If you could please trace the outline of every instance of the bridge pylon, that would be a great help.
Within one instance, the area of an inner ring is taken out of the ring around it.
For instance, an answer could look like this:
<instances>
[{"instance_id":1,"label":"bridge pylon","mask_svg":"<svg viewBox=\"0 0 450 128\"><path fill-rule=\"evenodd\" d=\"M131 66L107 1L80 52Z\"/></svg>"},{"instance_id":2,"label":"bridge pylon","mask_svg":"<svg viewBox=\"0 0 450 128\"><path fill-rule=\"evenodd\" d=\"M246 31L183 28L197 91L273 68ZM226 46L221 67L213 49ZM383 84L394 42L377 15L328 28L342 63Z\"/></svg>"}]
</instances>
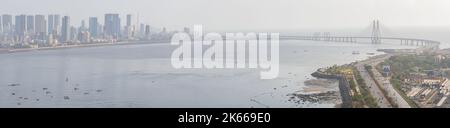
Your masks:
<instances>
[{"instance_id":1,"label":"bridge pylon","mask_svg":"<svg viewBox=\"0 0 450 128\"><path fill-rule=\"evenodd\" d=\"M380 29L379 22L378 20L374 20L372 26L372 36L371 38L372 44L381 44L381 37L380 39L381 34Z\"/></svg>"}]
</instances>

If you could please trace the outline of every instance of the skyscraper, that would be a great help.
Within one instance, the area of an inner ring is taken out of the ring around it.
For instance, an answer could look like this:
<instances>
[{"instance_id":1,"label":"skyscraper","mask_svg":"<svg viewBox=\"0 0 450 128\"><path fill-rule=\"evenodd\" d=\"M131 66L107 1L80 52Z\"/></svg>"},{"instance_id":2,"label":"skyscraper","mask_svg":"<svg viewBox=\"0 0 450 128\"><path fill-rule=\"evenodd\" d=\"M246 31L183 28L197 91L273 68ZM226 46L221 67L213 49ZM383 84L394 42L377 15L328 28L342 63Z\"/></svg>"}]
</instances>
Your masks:
<instances>
[{"instance_id":1,"label":"skyscraper","mask_svg":"<svg viewBox=\"0 0 450 128\"><path fill-rule=\"evenodd\" d=\"M109 36L111 36L116 39L120 37L120 32L121 28L119 14L105 14L105 34Z\"/></svg>"},{"instance_id":2,"label":"skyscraper","mask_svg":"<svg viewBox=\"0 0 450 128\"><path fill-rule=\"evenodd\" d=\"M132 24L132 16L133 15L129 14L125 17L127 17L127 20L124 32L127 39L132 39L134 36L134 32L135 30L133 25Z\"/></svg>"},{"instance_id":3,"label":"skyscraper","mask_svg":"<svg viewBox=\"0 0 450 128\"><path fill-rule=\"evenodd\" d=\"M61 42L66 42L70 41L70 28L71 30L70 26L71 28L70 23L70 17L68 16L64 16L62 20L61 38Z\"/></svg>"},{"instance_id":4,"label":"skyscraper","mask_svg":"<svg viewBox=\"0 0 450 128\"><path fill-rule=\"evenodd\" d=\"M146 25L145 28L145 36L148 38L150 35L150 25Z\"/></svg>"},{"instance_id":5,"label":"skyscraper","mask_svg":"<svg viewBox=\"0 0 450 128\"><path fill-rule=\"evenodd\" d=\"M89 31L92 37L95 37L93 38L97 37L98 33L98 26L99 28L98 23L98 18L96 17L90 17L89 20Z\"/></svg>"},{"instance_id":6,"label":"skyscraper","mask_svg":"<svg viewBox=\"0 0 450 128\"><path fill-rule=\"evenodd\" d=\"M13 27L12 22L12 17L13 16L9 15L4 14L3 16L2 14L2 22L3 30L4 34L12 34L12 28L13 30L12 25Z\"/></svg>"},{"instance_id":7,"label":"skyscraper","mask_svg":"<svg viewBox=\"0 0 450 128\"><path fill-rule=\"evenodd\" d=\"M139 31L140 36L143 36L141 37L145 36L145 24L140 24Z\"/></svg>"},{"instance_id":8,"label":"skyscraper","mask_svg":"<svg viewBox=\"0 0 450 128\"><path fill-rule=\"evenodd\" d=\"M69 41L73 41L77 40L77 38L78 32L76 27L71 26L70 29L69 35L70 33L69 37Z\"/></svg>"},{"instance_id":9,"label":"skyscraper","mask_svg":"<svg viewBox=\"0 0 450 128\"><path fill-rule=\"evenodd\" d=\"M35 18L35 32L38 36L39 39L44 40L46 38L47 32L47 25L46 20L44 15L36 15Z\"/></svg>"},{"instance_id":10,"label":"skyscraper","mask_svg":"<svg viewBox=\"0 0 450 128\"><path fill-rule=\"evenodd\" d=\"M55 36L60 34L60 22L61 20L59 15L48 15L48 33L51 34L55 35Z\"/></svg>"},{"instance_id":11,"label":"skyscraper","mask_svg":"<svg viewBox=\"0 0 450 128\"><path fill-rule=\"evenodd\" d=\"M3 35L3 27L1 15L0 17L0 35Z\"/></svg>"},{"instance_id":12,"label":"skyscraper","mask_svg":"<svg viewBox=\"0 0 450 128\"><path fill-rule=\"evenodd\" d=\"M133 15L129 14L127 16L127 21L126 25L129 26L131 26L132 22L132 16Z\"/></svg>"},{"instance_id":13,"label":"skyscraper","mask_svg":"<svg viewBox=\"0 0 450 128\"><path fill-rule=\"evenodd\" d=\"M53 33L54 23L54 15L48 15L48 34L52 34Z\"/></svg>"},{"instance_id":14,"label":"skyscraper","mask_svg":"<svg viewBox=\"0 0 450 128\"><path fill-rule=\"evenodd\" d=\"M97 32L97 36L102 36L104 33L104 25L103 25L99 23L98 26Z\"/></svg>"},{"instance_id":15,"label":"skyscraper","mask_svg":"<svg viewBox=\"0 0 450 128\"><path fill-rule=\"evenodd\" d=\"M28 34L30 34L34 35L35 33L35 26L34 28L35 23L35 19L33 15L29 15L28 17L27 15L26 22L26 26L27 30L26 28Z\"/></svg>"},{"instance_id":16,"label":"skyscraper","mask_svg":"<svg viewBox=\"0 0 450 128\"><path fill-rule=\"evenodd\" d=\"M82 20L81 22L81 26L78 28L80 32L83 31L89 31L88 26L86 24L85 20Z\"/></svg>"},{"instance_id":17,"label":"skyscraper","mask_svg":"<svg viewBox=\"0 0 450 128\"><path fill-rule=\"evenodd\" d=\"M20 40L25 36L25 33L27 29L25 28L27 27L26 24L26 15L18 15L16 16L15 17L15 35L18 36L19 36Z\"/></svg>"}]
</instances>

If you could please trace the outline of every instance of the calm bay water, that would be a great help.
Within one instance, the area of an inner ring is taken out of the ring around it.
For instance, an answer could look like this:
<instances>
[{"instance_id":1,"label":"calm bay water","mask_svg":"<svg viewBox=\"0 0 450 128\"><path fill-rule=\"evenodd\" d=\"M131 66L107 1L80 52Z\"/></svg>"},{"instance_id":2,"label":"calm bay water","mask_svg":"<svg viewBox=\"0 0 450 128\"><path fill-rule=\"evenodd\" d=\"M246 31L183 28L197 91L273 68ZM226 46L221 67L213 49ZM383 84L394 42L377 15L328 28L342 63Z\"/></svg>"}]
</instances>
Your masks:
<instances>
[{"instance_id":1,"label":"calm bay water","mask_svg":"<svg viewBox=\"0 0 450 128\"><path fill-rule=\"evenodd\" d=\"M365 53L383 54L375 51L380 48L392 48L392 45L381 45L299 41L281 41L280 48L280 74L277 79L269 80L259 80L259 70L241 69L173 69L169 58L175 46L171 46L167 44L150 44L111 46L40 51L6 54L0 54L0 107L268 107L334 107L334 103L308 103L301 105L288 101L287 94L302 91L306 80L313 79L310 74L318 68L343 64L365 59L369 56ZM352 51L360 51L360 55L353 55ZM405 48L405 46L394 46L398 48Z\"/></svg>"}]
</instances>

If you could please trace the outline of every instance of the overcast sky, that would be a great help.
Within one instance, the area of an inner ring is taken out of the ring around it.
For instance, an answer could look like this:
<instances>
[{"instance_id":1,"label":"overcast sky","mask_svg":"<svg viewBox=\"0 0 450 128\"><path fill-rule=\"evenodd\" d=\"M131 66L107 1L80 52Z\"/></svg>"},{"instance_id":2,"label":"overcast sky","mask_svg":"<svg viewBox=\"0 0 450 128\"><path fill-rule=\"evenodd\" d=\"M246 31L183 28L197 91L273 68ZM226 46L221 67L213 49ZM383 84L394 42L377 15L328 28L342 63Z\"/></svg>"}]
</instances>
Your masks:
<instances>
[{"instance_id":1,"label":"overcast sky","mask_svg":"<svg viewBox=\"0 0 450 128\"><path fill-rule=\"evenodd\" d=\"M98 16L102 22L104 13L120 13L123 21L125 18L125 14L130 13L135 15L140 14L140 21L156 27L166 26L170 29L176 29L195 24L203 24L205 29L220 30L240 30L263 29L290 29L313 28L361 28L369 25L372 19L380 19L383 24L389 26L416 26L420 27L427 26L433 26L437 27L450 26L450 0L0 0L0 14L45 14L54 13L71 16L73 24L79 25L82 19L86 20L91 16Z\"/></svg>"}]
</instances>

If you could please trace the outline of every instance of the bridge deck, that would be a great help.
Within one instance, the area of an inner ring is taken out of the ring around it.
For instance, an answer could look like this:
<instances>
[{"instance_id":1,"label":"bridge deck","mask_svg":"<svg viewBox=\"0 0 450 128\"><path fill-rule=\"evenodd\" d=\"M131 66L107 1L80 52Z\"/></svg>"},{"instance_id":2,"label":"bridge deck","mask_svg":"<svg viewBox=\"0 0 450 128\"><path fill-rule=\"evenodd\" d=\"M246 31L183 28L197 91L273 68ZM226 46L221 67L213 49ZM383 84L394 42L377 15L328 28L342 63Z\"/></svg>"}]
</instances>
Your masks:
<instances>
[{"instance_id":1,"label":"bridge deck","mask_svg":"<svg viewBox=\"0 0 450 128\"><path fill-rule=\"evenodd\" d=\"M280 36L280 39L285 39L304 40L324 41L330 41L349 42L359 42L356 40L361 39L373 40L374 38L375 37L361 36ZM440 42L431 40L423 39L409 38L389 37L378 37L378 39L383 40L396 40L401 42L402 43L410 44L417 43L417 45L421 44L422 45L428 46L430 45L435 46L439 46L440 44Z\"/></svg>"}]
</instances>

